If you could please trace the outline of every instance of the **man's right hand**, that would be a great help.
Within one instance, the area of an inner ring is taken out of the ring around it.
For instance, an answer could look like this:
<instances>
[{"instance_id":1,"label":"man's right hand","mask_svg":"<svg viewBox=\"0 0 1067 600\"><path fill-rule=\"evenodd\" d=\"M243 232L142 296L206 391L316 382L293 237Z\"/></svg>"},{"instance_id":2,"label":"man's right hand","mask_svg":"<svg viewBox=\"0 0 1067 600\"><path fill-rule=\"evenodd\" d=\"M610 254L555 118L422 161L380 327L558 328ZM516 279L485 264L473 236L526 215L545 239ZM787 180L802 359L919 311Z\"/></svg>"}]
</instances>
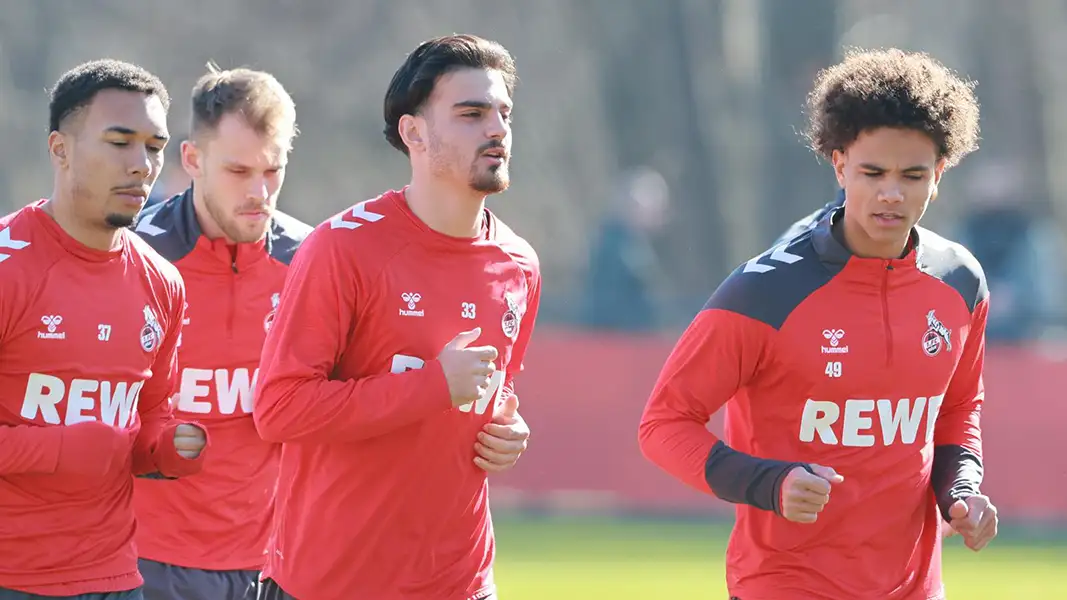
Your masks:
<instances>
[{"instance_id":1,"label":"man's right hand","mask_svg":"<svg viewBox=\"0 0 1067 600\"><path fill-rule=\"evenodd\" d=\"M447 380L453 406L458 407L476 401L487 391L492 376L496 369L494 362L498 355L497 349L491 346L467 347L480 336L480 327L470 331L461 332L447 344L438 356Z\"/></svg>"},{"instance_id":2,"label":"man's right hand","mask_svg":"<svg viewBox=\"0 0 1067 600\"><path fill-rule=\"evenodd\" d=\"M781 487L780 504L782 516L790 521L798 523L814 523L823 509L830 499L831 485L843 483L844 478L829 467L811 464L813 474L803 467L795 467L786 476Z\"/></svg>"}]
</instances>

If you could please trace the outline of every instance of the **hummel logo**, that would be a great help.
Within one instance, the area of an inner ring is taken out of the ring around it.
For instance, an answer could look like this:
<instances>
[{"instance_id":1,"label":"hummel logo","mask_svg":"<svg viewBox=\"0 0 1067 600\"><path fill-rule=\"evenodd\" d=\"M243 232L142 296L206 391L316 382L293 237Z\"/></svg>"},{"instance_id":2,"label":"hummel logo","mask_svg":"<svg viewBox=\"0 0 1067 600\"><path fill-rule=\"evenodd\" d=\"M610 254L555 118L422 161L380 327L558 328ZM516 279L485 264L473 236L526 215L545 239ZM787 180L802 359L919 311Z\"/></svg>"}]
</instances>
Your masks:
<instances>
[{"instance_id":1,"label":"hummel logo","mask_svg":"<svg viewBox=\"0 0 1067 600\"><path fill-rule=\"evenodd\" d=\"M47 332L38 332L37 335L39 339L65 339L65 332L58 331L59 326L63 323L63 317L58 315L46 315L41 317L41 322L46 328Z\"/></svg>"},{"instance_id":2,"label":"hummel logo","mask_svg":"<svg viewBox=\"0 0 1067 600\"><path fill-rule=\"evenodd\" d=\"M765 273L775 270L775 266L760 263L760 259L769 258L770 260L788 264L792 264L802 260L802 256L787 252L787 245L783 245L774 248L748 261L743 269L743 273Z\"/></svg>"},{"instance_id":3,"label":"hummel logo","mask_svg":"<svg viewBox=\"0 0 1067 600\"><path fill-rule=\"evenodd\" d=\"M823 337L829 341L829 346L822 346L820 351L824 354L848 354L848 346L840 346L840 342L846 332L842 329L825 329L822 333Z\"/></svg>"},{"instance_id":4,"label":"hummel logo","mask_svg":"<svg viewBox=\"0 0 1067 600\"><path fill-rule=\"evenodd\" d=\"M15 250L20 250L30 245L30 243L28 242L12 239L10 229L4 228L6 229L0 230L0 248ZM0 253L0 262L7 260L12 255L4 253Z\"/></svg>"},{"instance_id":5,"label":"hummel logo","mask_svg":"<svg viewBox=\"0 0 1067 600\"><path fill-rule=\"evenodd\" d=\"M398 313L402 316L423 317L425 310L416 310L417 304L422 298L419 293L406 292L401 294L402 299L406 304L407 310L400 308Z\"/></svg>"},{"instance_id":6,"label":"hummel logo","mask_svg":"<svg viewBox=\"0 0 1067 600\"><path fill-rule=\"evenodd\" d=\"M384 218L384 215L367 211L365 205L370 201L365 201L356 205L351 209L331 220L330 225L330 229L355 229L361 227L364 223L348 220L346 220L346 217L356 218L369 223L374 223Z\"/></svg>"}]
</instances>

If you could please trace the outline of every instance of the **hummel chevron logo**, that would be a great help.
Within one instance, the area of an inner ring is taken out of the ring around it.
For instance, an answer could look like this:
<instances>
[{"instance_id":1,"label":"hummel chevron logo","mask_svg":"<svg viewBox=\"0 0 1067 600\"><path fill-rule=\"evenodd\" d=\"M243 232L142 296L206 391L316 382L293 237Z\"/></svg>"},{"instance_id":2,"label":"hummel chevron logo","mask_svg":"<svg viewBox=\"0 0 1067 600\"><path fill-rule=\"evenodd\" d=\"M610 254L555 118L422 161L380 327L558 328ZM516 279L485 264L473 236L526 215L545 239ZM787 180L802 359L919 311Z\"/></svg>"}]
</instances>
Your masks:
<instances>
[{"instance_id":1,"label":"hummel chevron logo","mask_svg":"<svg viewBox=\"0 0 1067 600\"><path fill-rule=\"evenodd\" d=\"M355 229L362 226L364 223L344 219L348 217L359 219L371 223L376 222L384 217L384 215L368 211L365 206L370 201L365 201L353 207L351 210L336 217L330 221L330 225L331 229Z\"/></svg>"},{"instance_id":2,"label":"hummel chevron logo","mask_svg":"<svg viewBox=\"0 0 1067 600\"><path fill-rule=\"evenodd\" d=\"M747 262L743 270L744 273L764 273L775 270L775 266L760 263L761 259L768 258L773 261L788 264L792 264L801 260L801 256L787 252L785 244L756 257Z\"/></svg>"},{"instance_id":3,"label":"hummel chevron logo","mask_svg":"<svg viewBox=\"0 0 1067 600\"><path fill-rule=\"evenodd\" d=\"M30 245L30 243L28 242L12 239L10 229L4 228L6 229L0 230L0 249L20 250ZM12 255L5 253L0 253L0 262L7 260Z\"/></svg>"},{"instance_id":4,"label":"hummel chevron logo","mask_svg":"<svg viewBox=\"0 0 1067 600\"><path fill-rule=\"evenodd\" d=\"M155 237L161 235L167 231L153 224L153 218L159 214L157 213L146 215L142 215L146 218L139 219L135 228L135 232Z\"/></svg>"}]
</instances>

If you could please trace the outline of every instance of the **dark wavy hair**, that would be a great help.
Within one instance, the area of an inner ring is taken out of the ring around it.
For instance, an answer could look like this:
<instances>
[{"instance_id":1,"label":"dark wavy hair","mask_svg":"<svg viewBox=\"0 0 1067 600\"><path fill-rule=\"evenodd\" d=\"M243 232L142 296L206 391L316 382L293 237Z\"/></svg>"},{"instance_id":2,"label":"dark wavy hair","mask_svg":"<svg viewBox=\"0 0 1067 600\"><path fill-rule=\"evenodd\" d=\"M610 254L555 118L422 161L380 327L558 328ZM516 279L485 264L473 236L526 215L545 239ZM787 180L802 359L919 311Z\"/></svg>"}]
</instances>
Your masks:
<instances>
[{"instance_id":1,"label":"dark wavy hair","mask_svg":"<svg viewBox=\"0 0 1067 600\"><path fill-rule=\"evenodd\" d=\"M834 150L844 150L864 131L884 127L919 130L930 136L948 166L954 166L965 156L979 148L979 104L974 92L975 83L964 79L927 54L890 49L886 50L851 50L843 61L820 72L807 99L808 128L806 136L811 148L828 160Z\"/></svg>"}]
</instances>

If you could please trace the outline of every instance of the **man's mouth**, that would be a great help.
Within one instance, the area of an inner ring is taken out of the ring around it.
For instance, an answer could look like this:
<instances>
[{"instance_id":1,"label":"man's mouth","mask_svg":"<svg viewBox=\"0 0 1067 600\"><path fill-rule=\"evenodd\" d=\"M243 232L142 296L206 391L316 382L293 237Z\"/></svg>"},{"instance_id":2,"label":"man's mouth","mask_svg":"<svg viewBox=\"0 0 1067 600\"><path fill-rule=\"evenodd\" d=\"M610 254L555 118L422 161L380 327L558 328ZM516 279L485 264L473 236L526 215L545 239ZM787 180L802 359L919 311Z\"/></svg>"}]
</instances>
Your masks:
<instances>
[{"instance_id":1,"label":"man's mouth","mask_svg":"<svg viewBox=\"0 0 1067 600\"><path fill-rule=\"evenodd\" d=\"M904 215L894 212L880 212L873 215L878 221L887 224L896 224L904 220Z\"/></svg>"}]
</instances>

